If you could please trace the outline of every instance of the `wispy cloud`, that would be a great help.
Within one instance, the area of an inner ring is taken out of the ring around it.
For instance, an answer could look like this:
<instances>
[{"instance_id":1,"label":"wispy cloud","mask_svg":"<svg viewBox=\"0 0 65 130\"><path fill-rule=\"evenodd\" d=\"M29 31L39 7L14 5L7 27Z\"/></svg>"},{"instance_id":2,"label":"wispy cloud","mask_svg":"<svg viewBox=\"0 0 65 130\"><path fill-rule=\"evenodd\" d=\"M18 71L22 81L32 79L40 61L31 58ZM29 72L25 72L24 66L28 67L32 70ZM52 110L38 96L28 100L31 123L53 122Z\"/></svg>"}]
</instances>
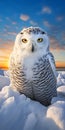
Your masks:
<instances>
[{"instance_id":1,"label":"wispy cloud","mask_svg":"<svg viewBox=\"0 0 65 130\"><path fill-rule=\"evenodd\" d=\"M59 47L59 44L57 40L53 37L50 37L50 45L51 49L57 49L58 51Z\"/></svg>"},{"instance_id":2,"label":"wispy cloud","mask_svg":"<svg viewBox=\"0 0 65 130\"><path fill-rule=\"evenodd\" d=\"M2 38L0 38L0 42L2 42Z\"/></svg>"},{"instance_id":3,"label":"wispy cloud","mask_svg":"<svg viewBox=\"0 0 65 130\"><path fill-rule=\"evenodd\" d=\"M14 25L18 24L17 23L16 21L11 21L13 20L9 18L11 17L6 17L6 20L10 22ZM9 26L8 24L7 26Z\"/></svg>"},{"instance_id":4,"label":"wispy cloud","mask_svg":"<svg viewBox=\"0 0 65 130\"><path fill-rule=\"evenodd\" d=\"M29 20L30 17L29 16L25 14L21 14L20 17L21 20L25 21Z\"/></svg>"},{"instance_id":5,"label":"wispy cloud","mask_svg":"<svg viewBox=\"0 0 65 130\"><path fill-rule=\"evenodd\" d=\"M13 20L12 24L15 25L18 23L14 21Z\"/></svg>"},{"instance_id":6,"label":"wispy cloud","mask_svg":"<svg viewBox=\"0 0 65 130\"><path fill-rule=\"evenodd\" d=\"M0 44L0 49L6 50L7 51L11 50L14 44L15 43L11 40L9 40L5 42L5 40L2 40L2 44Z\"/></svg>"},{"instance_id":7,"label":"wispy cloud","mask_svg":"<svg viewBox=\"0 0 65 130\"><path fill-rule=\"evenodd\" d=\"M48 27L49 27L53 26L47 21L44 21L43 24Z\"/></svg>"},{"instance_id":8,"label":"wispy cloud","mask_svg":"<svg viewBox=\"0 0 65 130\"><path fill-rule=\"evenodd\" d=\"M5 31L6 31L11 27L9 25L5 25L4 30Z\"/></svg>"},{"instance_id":9,"label":"wispy cloud","mask_svg":"<svg viewBox=\"0 0 65 130\"><path fill-rule=\"evenodd\" d=\"M51 8L47 6L46 6L42 8L42 13L44 13L51 14L52 12Z\"/></svg>"},{"instance_id":10,"label":"wispy cloud","mask_svg":"<svg viewBox=\"0 0 65 130\"><path fill-rule=\"evenodd\" d=\"M18 34L15 32L7 32L8 35L12 35L16 36Z\"/></svg>"},{"instance_id":11,"label":"wispy cloud","mask_svg":"<svg viewBox=\"0 0 65 130\"><path fill-rule=\"evenodd\" d=\"M39 25L37 23L32 20L30 20L30 24L33 26Z\"/></svg>"},{"instance_id":12,"label":"wispy cloud","mask_svg":"<svg viewBox=\"0 0 65 130\"><path fill-rule=\"evenodd\" d=\"M65 50L65 48L62 44L61 46L59 42L55 37L50 37L50 48L54 50L60 51L61 50Z\"/></svg>"},{"instance_id":13,"label":"wispy cloud","mask_svg":"<svg viewBox=\"0 0 65 130\"><path fill-rule=\"evenodd\" d=\"M64 17L63 16L59 16L55 19L58 21L62 21Z\"/></svg>"}]
</instances>

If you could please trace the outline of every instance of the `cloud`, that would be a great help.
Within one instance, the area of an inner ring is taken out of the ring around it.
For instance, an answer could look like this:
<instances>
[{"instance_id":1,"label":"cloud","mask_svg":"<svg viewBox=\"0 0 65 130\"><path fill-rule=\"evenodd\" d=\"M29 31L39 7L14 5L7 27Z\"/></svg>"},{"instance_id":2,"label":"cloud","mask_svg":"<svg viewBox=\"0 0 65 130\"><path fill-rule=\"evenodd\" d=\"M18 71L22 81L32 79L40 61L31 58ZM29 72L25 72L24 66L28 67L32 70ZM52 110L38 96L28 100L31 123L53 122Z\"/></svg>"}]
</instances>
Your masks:
<instances>
[{"instance_id":1,"label":"cloud","mask_svg":"<svg viewBox=\"0 0 65 130\"><path fill-rule=\"evenodd\" d=\"M3 54L6 50L7 53L11 51L13 47L14 43L14 41L10 40L6 41L6 43L3 39L2 41L2 44L0 44L0 53L2 50ZM2 54L1 52L0 54ZM5 53L5 55L6 55L6 54Z\"/></svg>"},{"instance_id":2,"label":"cloud","mask_svg":"<svg viewBox=\"0 0 65 130\"><path fill-rule=\"evenodd\" d=\"M18 23L15 21L11 21L13 20L8 17L6 17L6 19L7 21L13 23L11 24L15 25ZM5 25L8 26L10 25Z\"/></svg>"},{"instance_id":3,"label":"cloud","mask_svg":"<svg viewBox=\"0 0 65 130\"><path fill-rule=\"evenodd\" d=\"M3 37L15 36L18 34L15 32L10 32L6 29L4 29Z\"/></svg>"},{"instance_id":4,"label":"cloud","mask_svg":"<svg viewBox=\"0 0 65 130\"><path fill-rule=\"evenodd\" d=\"M24 21L30 20L29 19L30 17L28 15L24 14L22 14L21 16L20 14L20 19Z\"/></svg>"},{"instance_id":5,"label":"cloud","mask_svg":"<svg viewBox=\"0 0 65 130\"><path fill-rule=\"evenodd\" d=\"M18 34L15 32L7 32L8 35L12 35L16 36Z\"/></svg>"},{"instance_id":6,"label":"cloud","mask_svg":"<svg viewBox=\"0 0 65 130\"><path fill-rule=\"evenodd\" d=\"M42 12L43 13L51 14L52 12L52 11L48 6L44 6L46 7L43 7Z\"/></svg>"},{"instance_id":7,"label":"cloud","mask_svg":"<svg viewBox=\"0 0 65 130\"><path fill-rule=\"evenodd\" d=\"M30 20L30 24L34 26L39 25L37 23L32 20Z\"/></svg>"},{"instance_id":8,"label":"cloud","mask_svg":"<svg viewBox=\"0 0 65 130\"><path fill-rule=\"evenodd\" d=\"M50 37L50 48L51 50L55 50L60 51L61 50L65 50L65 46L61 45L60 45L59 41L55 38L54 37Z\"/></svg>"},{"instance_id":9,"label":"cloud","mask_svg":"<svg viewBox=\"0 0 65 130\"><path fill-rule=\"evenodd\" d=\"M0 37L0 42L2 42L2 39Z\"/></svg>"},{"instance_id":10,"label":"cloud","mask_svg":"<svg viewBox=\"0 0 65 130\"><path fill-rule=\"evenodd\" d=\"M55 19L58 21L62 21L64 17L63 16L59 16Z\"/></svg>"},{"instance_id":11,"label":"cloud","mask_svg":"<svg viewBox=\"0 0 65 130\"><path fill-rule=\"evenodd\" d=\"M11 27L9 25L5 25L4 30L5 31L6 31Z\"/></svg>"},{"instance_id":12,"label":"cloud","mask_svg":"<svg viewBox=\"0 0 65 130\"><path fill-rule=\"evenodd\" d=\"M43 24L48 27L51 27L51 25L48 21L44 21Z\"/></svg>"},{"instance_id":13,"label":"cloud","mask_svg":"<svg viewBox=\"0 0 65 130\"><path fill-rule=\"evenodd\" d=\"M18 23L14 21L13 20L12 24L15 25Z\"/></svg>"},{"instance_id":14,"label":"cloud","mask_svg":"<svg viewBox=\"0 0 65 130\"><path fill-rule=\"evenodd\" d=\"M53 37L50 37L50 45L51 49L57 49L58 51L59 47L59 44L57 40Z\"/></svg>"}]
</instances>

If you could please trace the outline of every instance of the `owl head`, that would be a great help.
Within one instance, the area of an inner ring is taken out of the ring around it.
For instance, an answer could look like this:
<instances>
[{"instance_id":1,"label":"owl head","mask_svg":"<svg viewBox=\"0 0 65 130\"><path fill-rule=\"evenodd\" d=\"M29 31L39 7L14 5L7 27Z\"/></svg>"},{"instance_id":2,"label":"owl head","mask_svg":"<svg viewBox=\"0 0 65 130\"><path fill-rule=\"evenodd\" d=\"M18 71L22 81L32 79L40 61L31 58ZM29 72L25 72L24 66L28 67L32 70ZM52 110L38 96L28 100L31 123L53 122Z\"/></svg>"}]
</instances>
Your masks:
<instances>
[{"instance_id":1,"label":"owl head","mask_svg":"<svg viewBox=\"0 0 65 130\"><path fill-rule=\"evenodd\" d=\"M15 46L14 44L15 48L16 49L20 50L21 53L27 53L31 54L36 53L41 53L46 54L49 50L49 40L46 32L42 29L38 27L28 27L30 28L26 28L21 31L17 36L15 42Z\"/></svg>"}]
</instances>

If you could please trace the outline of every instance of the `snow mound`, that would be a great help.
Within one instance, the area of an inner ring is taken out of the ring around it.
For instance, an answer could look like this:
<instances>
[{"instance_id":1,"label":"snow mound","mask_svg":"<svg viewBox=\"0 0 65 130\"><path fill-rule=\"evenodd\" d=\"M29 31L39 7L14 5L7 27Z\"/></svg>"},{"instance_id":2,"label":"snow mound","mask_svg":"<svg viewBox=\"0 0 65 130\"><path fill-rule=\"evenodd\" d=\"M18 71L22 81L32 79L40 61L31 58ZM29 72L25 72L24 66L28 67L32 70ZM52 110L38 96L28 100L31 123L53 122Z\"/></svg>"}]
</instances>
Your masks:
<instances>
[{"instance_id":1,"label":"snow mound","mask_svg":"<svg viewBox=\"0 0 65 130\"><path fill-rule=\"evenodd\" d=\"M65 96L65 85L61 86L57 88L58 95L63 96Z\"/></svg>"},{"instance_id":2,"label":"snow mound","mask_svg":"<svg viewBox=\"0 0 65 130\"><path fill-rule=\"evenodd\" d=\"M30 100L32 99L28 98L23 94L22 95L18 92L11 89L10 86L4 86L8 83L7 82L9 83L9 78L4 76L0 76L0 86L3 85L1 88L0 95L0 130L65 130L65 85L63 79L62 82L63 86L58 86L57 90L58 92L58 96L52 99L51 105L49 107L45 107L45 106L36 101ZM61 78L64 79L65 79L64 75L65 75L64 73L61 73L60 75L60 79L58 81L58 85L59 83ZM59 77L59 73L57 78L58 79Z\"/></svg>"},{"instance_id":3,"label":"snow mound","mask_svg":"<svg viewBox=\"0 0 65 130\"><path fill-rule=\"evenodd\" d=\"M65 72L61 72L63 73L59 73L57 79L57 85L58 87L65 84Z\"/></svg>"},{"instance_id":4,"label":"snow mound","mask_svg":"<svg viewBox=\"0 0 65 130\"><path fill-rule=\"evenodd\" d=\"M0 90L5 86L10 84L10 79L7 77L0 75Z\"/></svg>"},{"instance_id":5,"label":"snow mound","mask_svg":"<svg viewBox=\"0 0 65 130\"><path fill-rule=\"evenodd\" d=\"M9 77L9 69L8 71L4 71L4 76Z\"/></svg>"},{"instance_id":6,"label":"snow mound","mask_svg":"<svg viewBox=\"0 0 65 130\"><path fill-rule=\"evenodd\" d=\"M65 101L58 101L51 106L49 108L47 111L47 118L51 118L53 121L54 119L54 121L58 127L62 130L65 130Z\"/></svg>"}]
</instances>

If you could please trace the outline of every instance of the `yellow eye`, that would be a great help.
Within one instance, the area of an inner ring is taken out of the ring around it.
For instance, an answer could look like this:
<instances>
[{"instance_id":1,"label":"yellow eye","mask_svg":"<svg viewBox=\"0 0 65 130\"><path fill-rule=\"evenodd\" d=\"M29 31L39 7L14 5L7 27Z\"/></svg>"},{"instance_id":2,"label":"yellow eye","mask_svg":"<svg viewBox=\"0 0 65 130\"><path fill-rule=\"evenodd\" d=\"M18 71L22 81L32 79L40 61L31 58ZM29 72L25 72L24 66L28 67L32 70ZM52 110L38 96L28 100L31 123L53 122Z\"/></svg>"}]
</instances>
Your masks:
<instances>
[{"instance_id":1,"label":"yellow eye","mask_svg":"<svg viewBox=\"0 0 65 130\"><path fill-rule=\"evenodd\" d=\"M43 38L39 38L38 37L37 42L39 42L39 43L43 41Z\"/></svg>"},{"instance_id":2,"label":"yellow eye","mask_svg":"<svg viewBox=\"0 0 65 130\"><path fill-rule=\"evenodd\" d=\"M25 39L22 39L23 44L24 43L27 43L27 39L23 38Z\"/></svg>"}]
</instances>

